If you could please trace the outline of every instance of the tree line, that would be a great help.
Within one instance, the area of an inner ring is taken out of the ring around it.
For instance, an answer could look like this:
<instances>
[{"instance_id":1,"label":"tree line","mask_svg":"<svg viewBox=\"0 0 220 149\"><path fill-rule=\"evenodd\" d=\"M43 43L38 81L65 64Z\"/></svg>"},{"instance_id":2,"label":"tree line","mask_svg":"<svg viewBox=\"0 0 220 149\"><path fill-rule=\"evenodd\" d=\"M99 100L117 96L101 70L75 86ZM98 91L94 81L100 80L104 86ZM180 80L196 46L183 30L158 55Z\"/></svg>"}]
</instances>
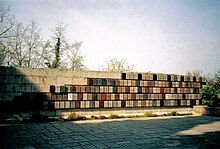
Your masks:
<instances>
[{"instance_id":1,"label":"tree line","mask_svg":"<svg viewBox=\"0 0 220 149\"><path fill-rule=\"evenodd\" d=\"M43 39L41 29L38 25L37 21L33 20L27 25L17 21L14 15L11 14L10 7L6 9L1 9L0 12L0 66L13 66L35 68L66 68L76 70L83 70L88 69L84 63L85 57L81 52L82 41L78 42L78 41L73 42L69 41L66 33L67 27L64 23L58 22L54 29L50 29L51 35L49 39L45 40ZM135 65L129 65L125 59L108 58L110 59L105 62L107 64L100 69L107 71L115 71L119 72L124 71L133 71Z\"/></svg>"},{"instance_id":2,"label":"tree line","mask_svg":"<svg viewBox=\"0 0 220 149\"><path fill-rule=\"evenodd\" d=\"M6 9L1 9L0 12L0 66L14 66L36 68L40 68L44 67L53 68L70 68L75 70L79 70L86 69L84 62L84 57L81 53L80 48L83 42L74 42L68 41L66 33L67 25L63 24L62 22L58 22L55 28L51 29L51 35L49 39L43 40L42 34L37 21L33 20L27 25L17 21L14 16L10 11L10 6Z\"/></svg>"}]
</instances>

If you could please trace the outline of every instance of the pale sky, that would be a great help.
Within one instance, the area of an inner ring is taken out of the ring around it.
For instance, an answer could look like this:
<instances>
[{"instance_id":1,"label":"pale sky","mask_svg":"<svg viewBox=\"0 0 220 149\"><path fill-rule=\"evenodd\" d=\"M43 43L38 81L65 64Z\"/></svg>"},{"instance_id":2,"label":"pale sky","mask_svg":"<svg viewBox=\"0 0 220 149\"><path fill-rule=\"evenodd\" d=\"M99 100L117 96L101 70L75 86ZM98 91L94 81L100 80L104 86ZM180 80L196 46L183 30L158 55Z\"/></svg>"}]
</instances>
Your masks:
<instances>
[{"instance_id":1,"label":"pale sky","mask_svg":"<svg viewBox=\"0 0 220 149\"><path fill-rule=\"evenodd\" d=\"M146 72L150 71L157 73L175 73L184 74L188 71L197 70L201 70L205 73L213 72L220 68L220 0L0 0L0 6L5 8L10 4L12 12L15 14L17 20L28 24L33 19L37 19L45 37L49 36L49 32L48 28L54 28L58 20L68 24L68 34L72 41L84 41L81 48L82 52L86 56L85 61L86 66L92 70L99 70L104 65L106 60L110 58L126 59L128 63L135 66L135 71Z\"/></svg>"}]
</instances>

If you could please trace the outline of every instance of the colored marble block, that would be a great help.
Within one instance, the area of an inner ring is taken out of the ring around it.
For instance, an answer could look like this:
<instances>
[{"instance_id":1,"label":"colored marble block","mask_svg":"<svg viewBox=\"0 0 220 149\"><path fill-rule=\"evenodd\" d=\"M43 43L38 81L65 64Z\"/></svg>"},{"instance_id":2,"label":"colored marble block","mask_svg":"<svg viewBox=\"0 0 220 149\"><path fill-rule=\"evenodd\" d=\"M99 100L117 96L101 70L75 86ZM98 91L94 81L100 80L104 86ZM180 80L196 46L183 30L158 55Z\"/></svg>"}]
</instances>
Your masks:
<instances>
[{"instance_id":1,"label":"colored marble block","mask_svg":"<svg viewBox=\"0 0 220 149\"><path fill-rule=\"evenodd\" d=\"M55 93L55 86L54 85L50 85L50 93Z\"/></svg>"},{"instance_id":2,"label":"colored marble block","mask_svg":"<svg viewBox=\"0 0 220 149\"><path fill-rule=\"evenodd\" d=\"M188 106L197 105L201 104L201 88L203 84L203 78L199 77L195 77L176 75L159 74L141 73L122 73L122 79L91 78L87 78L87 85L81 85L67 84L63 86L50 86L50 95L48 100L55 101L62 101L58 107L58 103L52 105L56 108L97 108L128 107L134 107L157 106ZM45 108L49 107L46 103Z\"/></svg>"}]
</instances>

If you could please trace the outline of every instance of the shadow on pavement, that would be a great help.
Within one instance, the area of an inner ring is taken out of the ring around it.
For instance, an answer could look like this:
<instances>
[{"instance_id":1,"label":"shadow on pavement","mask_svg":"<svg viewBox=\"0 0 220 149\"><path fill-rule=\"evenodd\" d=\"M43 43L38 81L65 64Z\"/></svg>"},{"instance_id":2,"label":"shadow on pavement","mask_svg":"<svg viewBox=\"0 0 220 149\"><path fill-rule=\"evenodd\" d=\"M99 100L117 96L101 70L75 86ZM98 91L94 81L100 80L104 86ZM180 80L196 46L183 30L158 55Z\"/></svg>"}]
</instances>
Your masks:
<instances>
[{"instance_id":1,"label":"shadow on pavement","mask_svg":"<svg viewBox=\"0 0 220 149\"><path fill-rule=\"evenodd\" d=\"M103 120L83 121L61 122L39 123L20 124L12 125L0 125L0 145L4 148L23 148L27 147L38 148L107 148L171 148L219 148L220 144L220 118L204 116L186 116L182 117L163 117L151 118L129 119Z\"/></svg>"}]
</instances>

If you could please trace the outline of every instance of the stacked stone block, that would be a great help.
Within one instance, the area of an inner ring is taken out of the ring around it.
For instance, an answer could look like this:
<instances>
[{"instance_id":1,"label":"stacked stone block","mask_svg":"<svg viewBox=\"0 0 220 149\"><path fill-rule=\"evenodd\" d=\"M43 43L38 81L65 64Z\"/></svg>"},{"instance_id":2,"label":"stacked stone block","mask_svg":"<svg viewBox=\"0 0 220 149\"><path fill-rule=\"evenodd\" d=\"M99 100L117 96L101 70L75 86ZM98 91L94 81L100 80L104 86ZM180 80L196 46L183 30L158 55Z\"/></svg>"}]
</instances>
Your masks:
<instances>
[{"instance_id":1,"label":"stacked stone block","mask_svg":"<svg viewBox=\"0 0 220 149\"><path fill-rule=\"evenodd\" d=\"M44 109L53 109L90 108L118 108L159 107L170 106L174 107L198 105L202 104L200 94L202 85L205 83L202 77L195 77L175 75L160 74L142 73L122 73L121 77L120 79L100 78L87 78L87 85L65 84L63 86L51 85L50 88L50 96L49 100L44 100Z\"/></svg>"},{"instance_id":2,"label":"stacked stone block","mask_svg":"<svg viewBox=\"0 0 220 149\"><path fill-rule=\"evenodd\" d=\"M22 94L27 93L33 94L36 93L41 93L41 94L45 93L50 92L50 85L52 84L57 86L65 84L70 84L73 82L79 85L86 85L87 81L86 77L95 77L99 78L103 77L110 78L120 78L120 73L105 72L91 71L79 71L60 69L35 68L10 67L8 67L0 66L0 102L12 102L18 97L22 96Z\"/></svg>"}]
</instances>

